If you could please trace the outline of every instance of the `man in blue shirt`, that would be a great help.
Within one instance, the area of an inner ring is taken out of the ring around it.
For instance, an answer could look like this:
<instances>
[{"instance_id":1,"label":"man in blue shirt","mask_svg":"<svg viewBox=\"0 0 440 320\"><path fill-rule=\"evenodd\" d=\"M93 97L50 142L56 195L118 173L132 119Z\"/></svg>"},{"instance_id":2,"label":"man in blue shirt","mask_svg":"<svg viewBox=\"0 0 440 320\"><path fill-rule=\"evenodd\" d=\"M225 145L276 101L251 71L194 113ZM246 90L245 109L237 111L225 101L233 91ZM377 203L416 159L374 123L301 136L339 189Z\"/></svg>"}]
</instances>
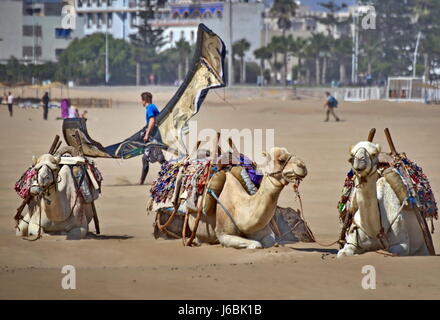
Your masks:
<instances>
[{"instance_id":1,"label":"man in blue shirt","mask_svg":"<svg viewBox=\"0 0 440 320\"><path fill-rule=\"evenodd\" d=\"M156 118L158 114L159 116L159 111L156 106L153 102L153 98L151 92L144 92L141 95L142 106L146 108L146 128L143 139L146 142L148 142L152 136L156 126ZM143 185L149 170L149 162L155 162L164 163L165 159L162 152L160 147L154 146L146 147L142 159L142 171L140 180L139 184Z\"/></svg>"},{"instance_id":2,"label":"man in blue shirt","mask_svg":"<svg viewBox=\"0 0 440 320\"><path fill-rule=\"evenodd\" d=\"M338 101L329 93L331 92L326 92L326 103L324 104L324 108L327 108L326 115L326 119L323 121L328 122L329 120L329 115L332 114L336 121L341 121L335 113L334 110L337 106L338 105Z\"/></svg>"}]
</instances>

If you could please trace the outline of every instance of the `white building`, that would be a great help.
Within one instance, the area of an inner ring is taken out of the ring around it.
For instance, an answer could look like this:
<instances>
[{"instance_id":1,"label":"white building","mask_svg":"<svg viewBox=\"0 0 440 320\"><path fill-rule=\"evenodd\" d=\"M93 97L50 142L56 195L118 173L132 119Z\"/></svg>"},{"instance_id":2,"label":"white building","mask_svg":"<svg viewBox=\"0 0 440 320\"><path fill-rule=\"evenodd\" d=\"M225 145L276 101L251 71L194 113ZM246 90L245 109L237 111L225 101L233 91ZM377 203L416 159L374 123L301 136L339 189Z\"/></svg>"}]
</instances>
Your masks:
<instances>
[{"instance_id":1,"label":"white building","mask_svg":"<svg viewBox=\"0 0 440 320\"><path fill-rule=\"evenodd\" d=\"M160 27L164 29L165 44L161 50L173 47L178 40L183 39L191 44L195 43L197 36L197 30L199 23L204 23L221 37L226 43L229 41L228 22L229 3L218 1L209 1L171 0L165 5L159 6L155 13L155 20L151 22L153 27ZM76 0L77 13L85 19L84 30L85 36L98 32L107 32L116 38L129 40L129 35L137 32L137 13L143 9L139 6L143 1L135 0ZM261 31L263 30L262 13L264 9L264 4L256 1L242 2L233 0L232 8L233 42L245 38L251 43L251 47L246 56L247 60L253 60L253 51L261 46Z\"/></svg>"},{"instance_id":2,"label":"white building","mask_svg":"<svg viewBox=\"0 0 440 320\"><path fill-rule=\"evenodd\" d=\"M0 63L5 63L13 56L22 62L26 62L39 64L51 61L55 62L60 54L66 49L72 40L83 36L82 30L79 26L83 24L82 18L77 18L77 29L63 29L62 24L61 10L64 5L63 0L0 0Z\"/></svg>"}]
</instances>

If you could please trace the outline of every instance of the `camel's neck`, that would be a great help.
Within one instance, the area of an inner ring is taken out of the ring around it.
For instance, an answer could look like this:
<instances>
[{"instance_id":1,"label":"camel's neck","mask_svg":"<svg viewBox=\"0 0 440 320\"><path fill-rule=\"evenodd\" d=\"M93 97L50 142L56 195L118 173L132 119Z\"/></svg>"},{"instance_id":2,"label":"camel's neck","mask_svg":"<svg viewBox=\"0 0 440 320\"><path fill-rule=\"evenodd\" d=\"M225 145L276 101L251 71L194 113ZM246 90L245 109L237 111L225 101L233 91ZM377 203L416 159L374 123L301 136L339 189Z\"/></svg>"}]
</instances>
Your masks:
<instances>
[{"instance_id":1,"label":"camel's neck","mask_svg":"<svg viewBox=\"0 0 440 320\"><path fill-rule=\"evenodd\" d=\"M44 199L41 200L42 207L48 219L52 221L64 221L70 216L71 212L71 205L72 191L75 191L73 177L70 170L67 166L63 166L59 172L57 177L57 179L59 175L59 181L56 181L54 186L49 189L49 193L45 195L45 198L51 202L49 203Z\"/></svg>"},{"instance_id":2,"label":"camel's neck","mask_svg":"<svg viewBox=\"0 0 440 320\"><path fill-rule=\"evenodd\" d=\"M371 237L376 237L380 233L381 227L381 220L378 202L377 197L377 192L376 185L378 178L378 174L374 173L373 175L369 176L366 180L361 183L356 179L357 186L356 193L356 200L358 205L359 211L360 219L359 223L361 228Z\"/></svg>"},{"instance_id":3,"label":"camel's neck","mask_svg":"<svg viewBox=\"0 0 440 320\"><path fill-rule=\"evenodd\" d=\"M252 196L252 202L256 205L253 205L252 218L253 222L251 228L255 232L260 230L266 226L274 215L279 196L284 186L274 179L265 175L256 194Z\"/></svg>"}]
</instances>

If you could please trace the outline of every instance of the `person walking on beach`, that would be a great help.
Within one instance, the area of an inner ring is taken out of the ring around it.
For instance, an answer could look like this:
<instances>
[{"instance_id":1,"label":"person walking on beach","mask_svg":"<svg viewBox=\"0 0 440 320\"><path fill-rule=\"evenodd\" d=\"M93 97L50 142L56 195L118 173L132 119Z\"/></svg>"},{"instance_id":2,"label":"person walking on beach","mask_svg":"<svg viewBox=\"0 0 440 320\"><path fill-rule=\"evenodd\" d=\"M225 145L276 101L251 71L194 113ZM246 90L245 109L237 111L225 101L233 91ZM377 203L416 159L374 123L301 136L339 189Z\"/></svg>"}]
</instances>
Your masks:
<instances>
[{"instance_id":1,"label":"person walking on beach","mask_svg":"<svg viewBox=\"0 0 440 320\"><path fill-rule=\"evenodd\" d=\"M10 91L8 94L7 100L8 108L10 116L11 118L13 115L13 107L14 97Z\"/></svg>"},{"instance_id":2,"label":"person walking on beach","mask_svg":"<svg viewBox=\"0 0 440 320\"><path fill-rule=\"evenodd\" d=\"M145 92L141 94L141 101L143 106L146 110L146 129L143 138L143 142L150 142L153 135L153 132L156 128L156 118L158 114L159 116L159 111L156 106L153 102L153 95L149 92ZM156 146L150 146L145 148L144 153L142 157L142 168L141 177L139 183L141 185L143 185L149 170L149 163L157 162L161 163L165 162L164 156L160 147Z\"/></svg>"},{"instance_id":3,"label":"person walking on beach","mask_svg":"<svg viewBox=\"0 0 440 320\"><path fill-rule=\"evenodd\" d=\"M47 120L48 116L49 102L50 100L48 92L45 92L45 93L42 99L43 105L43 119L46 120Z\"/></svg>"},{"instance_id":4,"label":"person walking on beach","mask_svg":"<svg viewBox=\"0 0 440 320\"><path fill-rule=\"evenodd\" d=\"M341 121L340 120L338 116L335 113L334 109L337 108L338 104L338 101L329 93L331 92L326 92L326 101L324 105L324 108L327 108L326 113L326 119L323 121L328 122L329 120L330 113L334 117L337 122Z\"/></svg>"}]
</instances>

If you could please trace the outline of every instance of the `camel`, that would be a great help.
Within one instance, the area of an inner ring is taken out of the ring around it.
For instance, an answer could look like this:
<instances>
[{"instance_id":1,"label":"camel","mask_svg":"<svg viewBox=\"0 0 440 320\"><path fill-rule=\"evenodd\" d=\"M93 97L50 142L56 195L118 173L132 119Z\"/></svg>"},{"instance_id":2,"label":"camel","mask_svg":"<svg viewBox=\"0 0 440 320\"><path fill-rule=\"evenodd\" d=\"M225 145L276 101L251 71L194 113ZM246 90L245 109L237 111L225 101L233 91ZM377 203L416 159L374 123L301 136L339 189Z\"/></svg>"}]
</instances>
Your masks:
<instances>
[{"instance_id":1,"label":"camel","mask_svg":"<svg viewBox=\"0 0 440 320\"><path fill-rule=\"evenodd\" d=\"M74 178L71 167L62 163L71 164L80 162L84 163L85 159L81 157L61 157L63 151L61 151L54 155L48 154L43 154L36 160L34 160L35 168L38 172L30 190L32 198L28 206L28 212L20 221L17 227L16 234L23 237L32 236L40 236L42 232L53 234L66 234L66 238L70 240L75 240L85 238L88 232L88 225L93 218L94 212L93 203L86 203L83 196L77 193ZM90 187L91 196L95 200L99 195L98 191Z\"/></svg>"},{"instance_id":2,"label":"camel","mask_svg":"<svg viewBox=\"0 0 440 320\"><path fill-rule=\"evenodd\" d=\"M350 149L350 162L355 175L355 183L356 187L353 200L351 201L352 207L348 209L354 213L353 222L348 231L345 245L338 253L338 258L360 254L370 251L385 250L393 254L401 256L422 255L428 255L428 249L424 239L423 233L416 216L418 212L402 203L390 185L384 177L380 177L377 168L380 150L380 146L368 141L360 142Z\"/></svg>"},{"instance_id":3,"label":"camel","mask_svg":"<svg viewBox=\"0 0 440 320\"><path fill-rule=\"evenodd\" d=\"M203 215L197 229L196 239L199 244L205 242L213 244L219 242L226 247L254 249L273 246L276 242L274 234L269 225L277 210L277 204L279 196L284 187L290 183L305 178L307 171L304 161L289 153L286 148L275 147L268 153L263 153L267 160L260 169L265 174L258 190L254 195L250 195L230 172L226 172L226 180L218 201L215 215ZM192 231L195 224L195 215L191 214L189 220L189 225Z\"/></svg>"}]
</instances>

